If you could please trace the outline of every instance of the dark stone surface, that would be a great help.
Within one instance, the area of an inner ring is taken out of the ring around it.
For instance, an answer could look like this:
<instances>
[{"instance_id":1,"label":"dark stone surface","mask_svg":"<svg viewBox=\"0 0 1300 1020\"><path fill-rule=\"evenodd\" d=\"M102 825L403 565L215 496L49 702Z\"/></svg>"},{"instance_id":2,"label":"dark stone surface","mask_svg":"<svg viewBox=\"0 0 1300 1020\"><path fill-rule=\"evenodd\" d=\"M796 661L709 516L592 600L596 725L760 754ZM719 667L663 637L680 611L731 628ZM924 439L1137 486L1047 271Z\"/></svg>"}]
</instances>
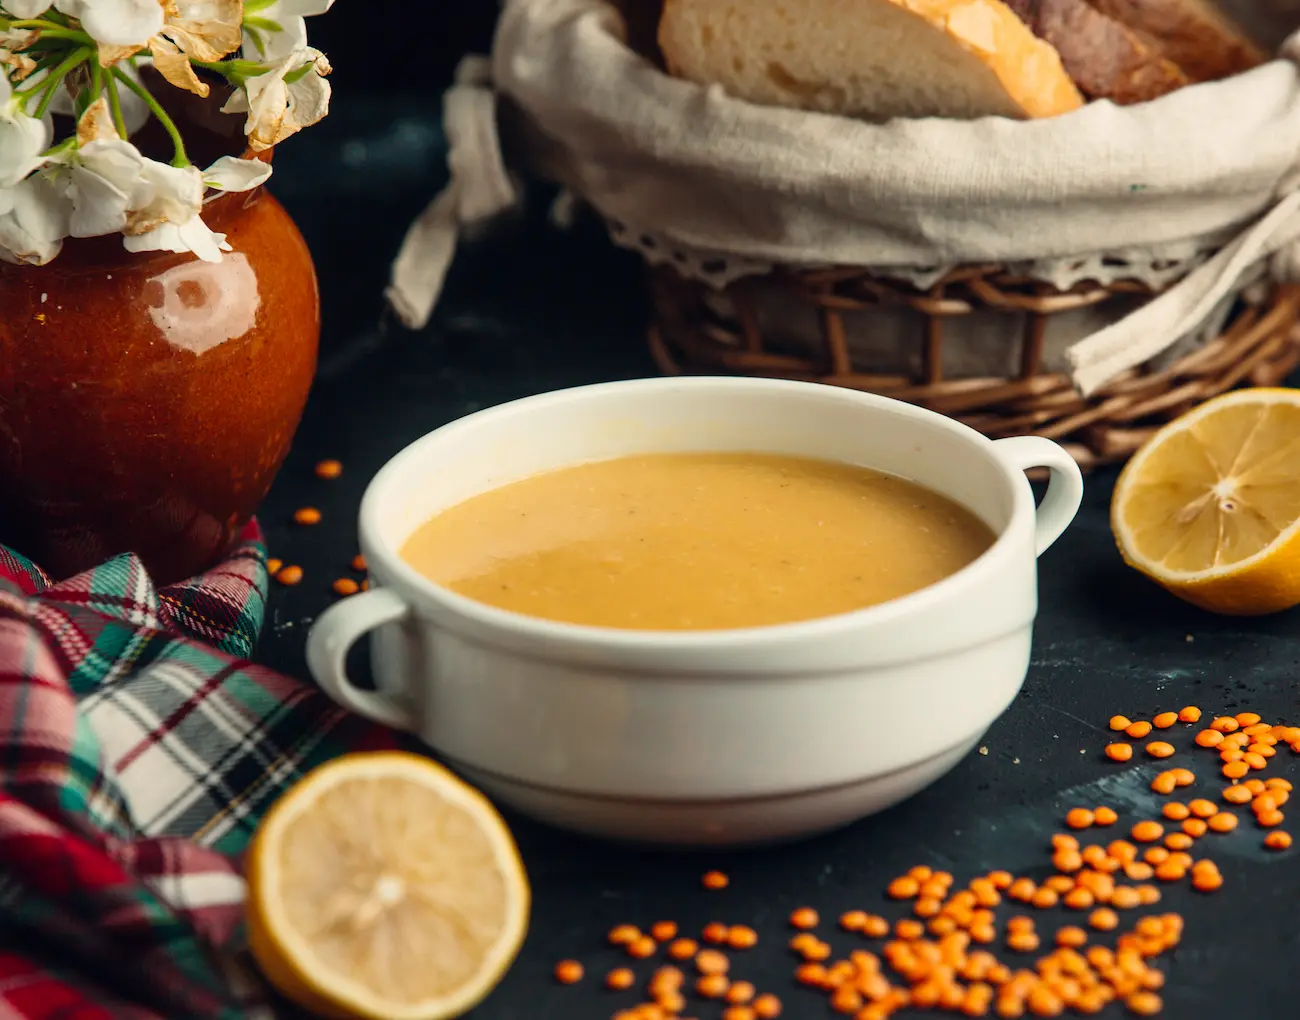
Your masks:
<instances>
[{"instance_id":1,"label":"dark stone surface","mask_svg":"<svg viewBox=\"0 0 1300 1020\"><path fill-rule=\"evenodd\" d=\"M816 906L837 950L857 941L834 931L833 920L844 909L886 910L881 891L891 877L917 862L945 868L965 880L999 866L1040 878L1047 873L1046 843L1069 807L1108 803L1121 810L1121 822L1107 838L1122 837L1135 819L1157 815L1160 800L1146 788L1157 764L1114 765L1102 756L1108 717L1117 711L1139 718L1194 702L1209 714L1252 709L1274 720L1296 720L1297 613L1260 620L1218 619L1183 605L1126 569L1113 548L1106 519L1112 471L1088 478L1086 503L1077 523L1041 561L1041 605L1034 656L1024 692L984 739L988 754L974 753L942 781L897 808L838 833L789 847L742 853L670 854L641 852L580 839L510 816L536 891L532 930L519 961L500 988L471 1016L476 1020L601 1020L636 999L600 990L600 975L623 961L602 939L614 923L677 919L687 931L713 920L754 925L761 935L759 948L736 956L735 973L780 994L794 1020L830 1015L821 997L792 986L785 917L794 906ZM611 251L598 237L561 237L533 213L463 252L434 325L415 335L387 323L380 298L388 264L406 224L440 184L441 146L431 100L372 100L341 97L330 121L283 148L273 189L296 215L319 261L326 324L319 380L293 453L262 514L272 552L307 571L301 587L274 591L260 658L300 677L305 628L331 600L330 581L343 574L355 550L355 513L366 482L389 457L420 435L474 409L547 389L654 373L641 338L647 308L635 259ZM1166 1017L1189 1020L1227 1009L1245 1020L1260 1020L1277 1008L1294 1013L1300 874L1295 853L1270 854L1261 848L1262 833L1248 822L1235 835L1207 837L1198 847L1219 861L1227 885L1219 897L1202 897L1183 885L1166 889L1162 908L1186 915L1183 947L1167 957ZM578 988L558 988L549 977L554 961L571 955L586 962L589 978ZM1217 758L1200 750L1176 761L1198 768L1197 793L1218 796ZM347 467L339 482L319 482L310 469L322 457L338 457ZM729 872L733 884L723 893L704 893L698 876L712 866ZM320 507L325 523L307 530L287 523L302 504ZM1067 921L1063 910L1036 914L1046 935ZM1286 749L1268 774L1294 776ZM1190 727L1170 731L1180 749L1191 745ZM863 719L863 741L890 720ZM715 1004L691 1012L709 1020L721 1014Z\"/></svg>"}]
</instances>

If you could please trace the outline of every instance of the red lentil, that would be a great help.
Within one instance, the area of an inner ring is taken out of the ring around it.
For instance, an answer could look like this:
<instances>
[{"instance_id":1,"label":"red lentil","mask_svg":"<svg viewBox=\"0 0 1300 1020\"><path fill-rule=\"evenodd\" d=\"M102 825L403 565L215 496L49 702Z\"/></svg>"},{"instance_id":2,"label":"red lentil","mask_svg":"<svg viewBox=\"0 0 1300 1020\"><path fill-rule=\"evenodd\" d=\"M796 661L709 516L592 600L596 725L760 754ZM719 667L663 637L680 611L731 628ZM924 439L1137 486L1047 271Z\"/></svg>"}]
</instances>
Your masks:
<instances>
[{"instance_id":1,"label":"red lentil","mask_svg":"<svg viewBox=\"0 0 1300 1020\"><path fill-rule=\"evenodd\" d=\"M1237 828L1239 821L1238 816L1228 811L1224 811L1217 814L1207 821L1207 825L1210 830L1219 833L1227 833L1232 831Z\"/></svg>"},{"instance_id":2,"label":"red lentil","mask_svg":"<svg viewBox=\"0 0 1300 1020\"><path fill-rule=\"evenodd\" d=\"M1074 808L1067 813L1065 820L1067 826L1074 829L1085 829L1090 827L1094 824L1095 818L1094 812L1085 808Z\"/></svg>"},{"instance_id":3,"label":"red lentil","mask_svg":"<svg viewBox=\"0 0 1300 1020\"><path fill-rule=\"evenodd\" d=\"M644 959L648 958L654 954L657 948L654 940L648 936L640 936L629 944L624 948L628 955L640 959Z\"/></svg>"},{"instance_id":4,"label":"red lentil","mask_svg":"<svg viewBox=\"0 0 1300 1020\"><path fill-rule=\"evenodd\" d=\"M1290 834L1281 830L1275 830L1268 833L1265 837L1264 842L1264 846L1269 849L1276 850L1287 850L1292 844L1292 838Z\"/></svg>"},{"instance_id":5,"label":"red lentil","mask_svg":"<svg viewBox=\"0 0 1300 1020\"><path fill-rule=\"evenodd\" d=\"M356 594L359 590L359 586L357 582L350 578L339 578L334 581L332 585L333 591L337 594L344 597Z\"/></svg>"},{"instance_id":6,"label":"red lentil","mask_svg":"<svg viewBox=\"0 0 1300 1020\"><path fill-rule=\"evenodd\" d=\"M716 945L721 945L726 943L729 933L729 927L719 922L711 922L706 924L702 931L701 936L704 941Z\"/></svg>"},{"instance_id":7,"label":"red lentil","mask_svg":"<svg viewBox=\"0 0 1300 1020\"><path fill-rule=\"evenodd\" d=\"M283 565L282 559L274 558L270 558L267 562L267 569L269 574L274 575L280 571Z\"/></svg>"},{"instance_id":8,"label":"red lentil","mask_svg":"<svg viewBox=\"0 0 1300 1020\"><path fill-rule=\"evenodd\" d=\"M1186 723L1194 723L1199 722L1202 716L1202 710L1195 706L1186 706L1179 711L1178 716L1179 720Z\"/></svg>"},{"instance_id":9,"label":"red lentil","mask_svg":"<svg viewBox=\"0 0 1300 1020\"><path fill-rule=\"evenodd\" d=\"M745 950L752 948L758 944L758 936L753 928L742 925L730 927L727 938L727 945L734 949Z\"/></svg>"},{"instance_id":10,"label":"red lentil","mask_svg":"<svg viewBox=\"0 0 1300 1020\"><path fill-rule=\"evenodd\" d=\"M705 873L702 878L702 883L705 888L711 890L720 890L726 888L729 884L729 878L724 873L714 870Z\"/></svg>"},{"instance_id":11,"label":"red lentil","mask_svg":"<svg viewBox=\"0 0 1300 1020\"><path fill-rule=\"evenodd\" d=\"M1109 721L1109 728L1114 731L1123 731L1133 724L1131 720L1125 716L1121 715L1115 715Z\"/></svg>"},{"instance_id":12,"label":"red lentil","mask_svg":"<svg viewBox=\"0 0 1300 1020\"><path fill-rule=\"evenodd\" d=\"M367 570L367 561L363 554L357 554L351 561L351 568L356 571L363 572Z\"/></svg>"},{"instance_id":13,"label":"red lentil","mask_svg":"<svg viewBox=\"0 0 1300 1020\"><path fill-rule=\"evenodd\" d=\"M284 567L277 572L275 576L278 583L287 586L295 586L301 582L303 578L303 571L301 567L294 565Z\"/></svg>"},{"instance_id":14,"label":"red lentil","mask_svg":"<svg viewBox=\"0 0 1300 1020\"><path fill-rule=\"evenodd\" d=\"M320 523L322 517L321 513L318 509L311 507L304 507L295 511L293 518L294 522L303 526L312 526Z\"/></svg>"},{"instance_id":15,"label":"red lentil","mask_svg":"<svg viewBox=\"0 0 1300 1020\"><path fill-rule=\"evenodd\" d=\"M667 948L667 955L676 960L683 961L693 958L698 950L698 945L695 940L687 938L680 938L671 942Z\"/></svg>"},{"instance_id":16,"label":"red lentil","mask_svg":"<svg viewBox=\"0 0 1300 1020\"><path fill-rule=\"evenodd\" d=\"M1094 821L1097 826L1107 827L1113 825L1118 821L1118 814L1112 808L1105 806L1099 806L1094 811Z\"/></svg>"},{"instance_id":17,"label":"red lentil","mask_svg":"<svg viewBox=\"0 0 1300 1020\"><path fill-rule=\"evenodd\" d=\"M1119 762L1124 762L1128 761L1132 758L1133 752L1132 745L1125 743L1112 743L1105 747L1104 752L1109 759Z\"/></svg>"},{"instance_id":18,"label":"red lentil","mask_svg":"<svg viewBox=\"0 0 1300 1020\"><path fill-rule=\"evenodd\" d=\"M1152 757L1161 759L1171 757L1175 752L1175 748L1167 742L1161 741L1154 741L1147 744L1145 748L1148 755Z\"/></svg>"},{"instance_id":19,"label":"red lentil","mask_svg":"<svg viewBox=\"0 0 1300 1020\"><path fill-rule=\"evenodd\" d=\"M1172 728L1179 720L1178 713L1170 711L1157 714L1153 717L1152 722L1155 728L1162 729Z\"/></svg>"},{"instance_id":20,"label":"red lentil","mask_svg":"<svg viewBox=\"0 0 1300 1020\"><path fill-rule=\"evenodd\" d=\"M568 985L576 984L581 981L585 973L583 965L579 961L573 960L564 960L555 965L554 975L557 982Z\"/></svg>"},{"instance_id":21,"label":"red lentil","mask_svg":"<svg viewBox=\"0 0 1300 1020\"><path fill-rule=\"evenodd\" d=\"M609 990L625 990L631 988L636 982L636 977L632 970L625 968L617 968L607 973L604 983Z\"/></svg>"},{"instance_id":22,"label":"red lentil","mask_svg":"<svg viewBox=\"0 0 1300 1020\"><path fill-rule=\"evenodd\" d=\"M326 480L331 480L336 479L341 476L343 469L341 462L335 459L327 459L318 462L315 466L314 472L317 477Z\"/></svg>"}]
</instances>

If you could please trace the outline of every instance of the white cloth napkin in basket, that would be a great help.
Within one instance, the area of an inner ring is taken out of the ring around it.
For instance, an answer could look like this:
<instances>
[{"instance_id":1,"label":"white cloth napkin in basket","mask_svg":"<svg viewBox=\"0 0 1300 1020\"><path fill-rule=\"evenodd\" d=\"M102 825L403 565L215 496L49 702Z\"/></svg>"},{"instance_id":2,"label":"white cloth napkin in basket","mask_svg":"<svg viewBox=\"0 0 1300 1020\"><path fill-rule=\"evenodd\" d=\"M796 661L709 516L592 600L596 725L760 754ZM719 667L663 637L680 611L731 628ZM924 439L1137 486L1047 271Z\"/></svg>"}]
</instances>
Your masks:
<instances>
[{"instance_id":1,"label":"white cloth napkin in basket","mask_svg":"<svg viewBox=\"0 0 1300 1020\"><path fill-rule=\"evenodd\" d=\"M418 328L431 316L461 230L501 213L519 200L510 169L548 176L634 234L644 231L682 249L729 256L753 273L777 263L798 266L853 265L884 273L941 272L962 263L1006 262L1059 286L1063 270L1072 280L1108 259L1148 265L1214 252L1173 287L1131 315L1075 343L1065 355L1077 387L1086 395L1179 342L1266 263L1275 280L1300 283L1300 32L1285 42L1276 61L1227 81L1187 87L1149 103L1126 107L1098 101L1066 116L1036 121L916 119L873 124L820 114L755 106L665 74L626 47L623 19L606 0L506 0L491 59L467 58L444 102L451 182L412 227L393 268L389 299L404 322ZM501 99L509 103L523 165L506 167L498 132Z\"/></svg>"}]
</instances>

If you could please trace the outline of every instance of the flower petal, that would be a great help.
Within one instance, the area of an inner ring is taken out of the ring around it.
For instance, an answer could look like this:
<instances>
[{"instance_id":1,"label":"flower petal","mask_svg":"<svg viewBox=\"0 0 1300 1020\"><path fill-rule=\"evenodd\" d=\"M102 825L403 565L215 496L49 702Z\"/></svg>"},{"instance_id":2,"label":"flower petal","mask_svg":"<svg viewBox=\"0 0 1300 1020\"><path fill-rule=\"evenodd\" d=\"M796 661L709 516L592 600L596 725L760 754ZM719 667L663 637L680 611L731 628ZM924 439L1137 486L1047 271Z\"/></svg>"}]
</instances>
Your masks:
<instances>
[{"instance_id":1,"label":"flower petal","mask_svg":"<svg viewBox=\"0 0 1300 1020\"><path fill-rule=\"evenodd\" d=\"M114 47L145 47L163 26L165 17L164 0L57 0L57 9L80 20L82 28L99 44Z\"/></svg>"},{"instance_id":2,"label":"flower petal","mask_svg":"<svg viewBox=\"0 0 1300 1020\"><path fill-rule=\"evenodd\" d=\"M41 175L35 175L20 182L8 195L8 209L0 218L0 259L15 264L45 265L57 256L68 233L70 205L65 194L54 184Z\"/></svg>"},{"instance_id":3,"label":"flower petal","mask_svg":"<svg viewBox=\"0 0 1300 1020\"><path fill-rule=\"evenodd\" d=\"M51 0L5 0L4 9L16 19L21 20L34 19L39 17L51 7Z\"/></svg>"},{"instance_id":4,"label":"flower petal","mask_svg":"<svg viewBox=\"0 0 1300 1020\"><path fill-rule=\"evenodd\" d=\"M124 236L124 246L130 253L161 250L177 253L191 252L205 262L221 262L222 252L233 250L226 239L226 235L214 232L206 225L200 216L196 215L187 222L179 225L169 223L163 224L144 234Z\"/></svg>"},{"instance_id":5,"label":"flower petal","mask_svg":"<svg viewBox=\"0 0 1300 1020\"><path fill-rule=\"evenodd\" d=\"M238 49L242 40L243 0L177 0L174 13L169 14L163 33L173 40L180 49L192 58L207 62L218 61Z\"/></svg>"},{"instance_id":6,"label":"flower petal","mask_svg":"<svg viewBox=\"0 0 1300 1020\"><path fill-rule=\"evenodd\" d=\"M84 111L77 125L77 144L80 149L98 140L119 137L113 121L107 99L102 95Z\"/></svg>"},{"instance_id":7,"label":"flower petal","mask_svg":"<svg viewBox=\"0 0 1300 1020\"><path fill-rule=\"evenodd\" d=\"M198 77L189 59L166 34L160 34L151 41L151 50L155 68L173 86L204 98L210 94L210 86Z\"/></svg>"},{"instance_id":8,"label":"flower petal","mask_svg":"<svg viewBox=\"0 0 1300 1020\"><path fill-rule=\"evenodd\" d=\"M271 176L272 168L270 164L261 160L248 160L225 155L203 171L202 178L205 186L228 192L243 192L251 190L262 184Z\"/></svg>"}]
</instances>

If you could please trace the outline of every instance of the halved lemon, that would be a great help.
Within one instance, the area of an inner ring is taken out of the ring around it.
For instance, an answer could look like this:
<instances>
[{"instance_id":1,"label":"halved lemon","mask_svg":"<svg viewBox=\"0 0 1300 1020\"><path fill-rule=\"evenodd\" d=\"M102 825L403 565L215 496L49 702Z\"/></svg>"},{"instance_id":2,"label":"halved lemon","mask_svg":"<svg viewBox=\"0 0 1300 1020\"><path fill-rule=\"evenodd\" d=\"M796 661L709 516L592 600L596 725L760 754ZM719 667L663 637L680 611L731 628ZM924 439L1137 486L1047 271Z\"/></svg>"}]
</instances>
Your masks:
<instances>
[{"instance_id":1,"label":"halved lemon","mask_svg":"<svg viewBox=\"0 0 1300 1020\"><path fill-rule=\"evenodd\" d=\"M1262 615L1300 605L1300 389L1258 388L1230 392L1209 401L1161 429L1130 461L1117 480L1111 503L1111 526L1124 560L1178 596L1209 611L1231 615Z\"/></svg>"},{"instance_id":2,"label":"halved lemon","mask_svg":"<svg viewBox=\"0 0 1300 1020\"><path fill-rule=\"evenodd\" d=\"M503 820L483 796L431 760L401 751L349 754L313 770L276 802L257 831L247 856L249 946L263 973L284 995L318 1015L376 1020L443 1020L466 1013L492 990L510 966L526 934L531 893L517 848Z\"/></svg>"}]
</instances>

